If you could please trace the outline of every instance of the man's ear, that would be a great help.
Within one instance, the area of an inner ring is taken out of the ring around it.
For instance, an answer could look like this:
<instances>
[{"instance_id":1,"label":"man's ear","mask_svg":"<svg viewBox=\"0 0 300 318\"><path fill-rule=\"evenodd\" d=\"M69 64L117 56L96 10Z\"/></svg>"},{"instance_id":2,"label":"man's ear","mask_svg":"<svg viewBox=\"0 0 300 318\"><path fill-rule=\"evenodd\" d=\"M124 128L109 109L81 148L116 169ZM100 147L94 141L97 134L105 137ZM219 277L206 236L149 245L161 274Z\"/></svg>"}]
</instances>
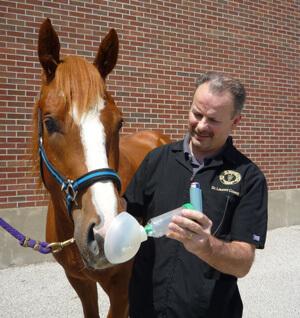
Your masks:
<instances>
[{"instance_id":1,"label":"man's ear","mask_svg":"<svg viewBox=\"0 0 300 318\"><path fill-rule=\"evenodd\" d=\"M242 118L242 115L237 115L234 119L232 126L232 130L233 130L237 127L240 122Z\"/></svg>"}]
</instances>

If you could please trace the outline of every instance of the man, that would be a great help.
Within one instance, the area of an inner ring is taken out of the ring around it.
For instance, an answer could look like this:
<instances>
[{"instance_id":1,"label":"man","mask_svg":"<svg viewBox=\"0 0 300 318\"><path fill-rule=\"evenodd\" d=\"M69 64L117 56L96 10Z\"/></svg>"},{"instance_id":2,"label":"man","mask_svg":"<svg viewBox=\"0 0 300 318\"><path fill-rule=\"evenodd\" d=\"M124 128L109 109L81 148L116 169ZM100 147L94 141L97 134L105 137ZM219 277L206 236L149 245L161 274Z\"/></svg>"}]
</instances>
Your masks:
<instances>
[{"instance_id":1,"label":"man","mask_svg":"<svg viewBox=\"0 0 300 318\"><path fill-rule=\"evenodd\" d=\"M264 248L267 226L267 187L265 177L256 165L235 148L229 135L239 124L246 96L243 85L234 78L217 73L208 73L197 78L197 85L189 115L189 132L183 141L176 142L157 148L148 154L133 178L124 196L128 204L127 209L131 214L142 219L144 226L149 219L189 202L189 190L191 182L199 182L203 198L203 211L184 210L181 216L174 216L169 226L172 232L161 238L150 238L143 243L135 258L129 290L130 310L130 318L161 317L179 318L206 317L241 317L243 307L237 284L237 278L243 277L249 272L254 258L255 248Z\"/></svg>"}]
</instances>

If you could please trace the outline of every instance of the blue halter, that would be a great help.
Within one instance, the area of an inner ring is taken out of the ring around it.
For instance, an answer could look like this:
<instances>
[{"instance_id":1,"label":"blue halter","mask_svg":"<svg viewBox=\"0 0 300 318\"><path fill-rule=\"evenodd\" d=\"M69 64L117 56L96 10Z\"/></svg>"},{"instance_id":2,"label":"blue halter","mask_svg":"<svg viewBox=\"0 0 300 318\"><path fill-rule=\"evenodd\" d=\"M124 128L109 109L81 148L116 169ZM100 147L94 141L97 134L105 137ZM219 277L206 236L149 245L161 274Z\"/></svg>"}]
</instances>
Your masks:
<instances>
[{"instance_id":1,"label":"blue halter","mask_svg":"<svg viewBox=\"0 0 300 318\"><path fill-rule=\"evenodd\" d=\"M100 169L94 170L83 175L75 180L70 180L66 178L52 165L47 156L43 144L43 128L41 115L41 111L42 110L38 109L38 123L39 135L38 133L39 143L40 168L42 179L45 186L48 189L45 182L43 170L43 162L50 172L57 180L61 185L61 190L64 190L66 194L66 202L67 210L71 220L73 220L71 212L73 201L74 203L77 193L82 189L88 187L97 182L106 180L110 180L116 183L119 194L121 189L121 184L120 179L117 173L110 168Z\"/></svg>"}]
</instances>

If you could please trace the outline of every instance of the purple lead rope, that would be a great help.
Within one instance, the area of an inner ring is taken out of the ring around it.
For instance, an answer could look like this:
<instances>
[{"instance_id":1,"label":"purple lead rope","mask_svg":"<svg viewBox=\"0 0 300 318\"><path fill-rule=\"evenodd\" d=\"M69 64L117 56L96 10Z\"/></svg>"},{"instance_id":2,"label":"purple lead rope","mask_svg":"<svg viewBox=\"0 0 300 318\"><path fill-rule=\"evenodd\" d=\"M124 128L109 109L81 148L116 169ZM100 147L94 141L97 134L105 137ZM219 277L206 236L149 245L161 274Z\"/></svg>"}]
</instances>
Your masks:
<instances>
[{"instance_id":1,"label":"purple lead rope","mask_svg":"<svg viewBox=\"0 0 300 318\"><path fill-rule=\"evenodd\" d=\"M38 251L43 254L47 254L51 252L52 252L52 247L46 247L50 244L46 242L40 242L26 237L11 226L1 218L0 219L0 226L1 226L14 237L19 240L21 246L33 248L36 251Z\"/></svg>"}]
</instances>

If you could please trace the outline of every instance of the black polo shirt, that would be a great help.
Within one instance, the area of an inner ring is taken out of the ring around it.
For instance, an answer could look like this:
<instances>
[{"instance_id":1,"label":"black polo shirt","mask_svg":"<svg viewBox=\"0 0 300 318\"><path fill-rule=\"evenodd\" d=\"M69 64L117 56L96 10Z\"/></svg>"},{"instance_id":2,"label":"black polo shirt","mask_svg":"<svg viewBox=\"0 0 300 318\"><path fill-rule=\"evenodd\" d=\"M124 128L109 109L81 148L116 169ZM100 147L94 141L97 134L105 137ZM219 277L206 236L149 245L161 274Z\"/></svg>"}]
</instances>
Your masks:
<instances>
[{"instance_id":1,"label":"black polo shirt","mask_svg":"<svg viewBox=\"0 0 300 318\"><path fill-rule=\"evenodd\" d=\"M228 241L237 240L255 244L257 248L264 248L267 226L267 187L265 177L257 166L235 148L229 138L226 148L218 156L206 160L205 165L193 176L193 168L188 155L183 151L183 141L172 143L155 149L147 155L128 187L124 196L128 203L128 212L137 217L142 217L144 225L153 217L178 207L189 201L189 190L191 181L199 182L202 190L203 200L203 212L213 221L212 234L218 238ZM242 317L242 304L238 290L236 277L224 274L211 267L193 254L187 251L181 243L165 237L149 239L142 243L134 262L129 291L130 313L130 318L163 317L177 318L188 317Z\"/></svg>"}]
</instances>

